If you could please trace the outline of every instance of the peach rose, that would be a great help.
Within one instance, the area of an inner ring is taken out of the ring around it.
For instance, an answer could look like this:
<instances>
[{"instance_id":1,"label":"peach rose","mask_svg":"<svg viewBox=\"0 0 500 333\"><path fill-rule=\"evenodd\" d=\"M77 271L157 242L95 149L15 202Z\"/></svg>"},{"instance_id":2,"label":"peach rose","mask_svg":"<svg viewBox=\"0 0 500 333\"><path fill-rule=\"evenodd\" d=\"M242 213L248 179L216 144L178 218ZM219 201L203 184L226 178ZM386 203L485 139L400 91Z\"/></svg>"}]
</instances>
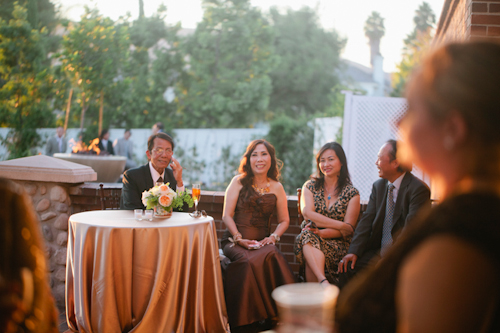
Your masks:
<instances>
[{"instance_id":1,"label":"peach rose","mask_svg":"<svg viewBox=\"0 0 500 333\"><path fill-rule=\"evenodd\" d=\"M161 192L162 193L164 194L168 192L169 190L169 186L165 184L164 184L159 187Z\"/></svg>"},{"instance_id":2,"label":"peach rose","mask_svg":"<svg viewBox=\"0 0 500 333\"><path fill-rule=\"evenodd\" d=\"M158 200L159 204L164 207L167 207L171 205L172 203L172 198L167 195L161 195Z\"/></svg>"}]
</instances>

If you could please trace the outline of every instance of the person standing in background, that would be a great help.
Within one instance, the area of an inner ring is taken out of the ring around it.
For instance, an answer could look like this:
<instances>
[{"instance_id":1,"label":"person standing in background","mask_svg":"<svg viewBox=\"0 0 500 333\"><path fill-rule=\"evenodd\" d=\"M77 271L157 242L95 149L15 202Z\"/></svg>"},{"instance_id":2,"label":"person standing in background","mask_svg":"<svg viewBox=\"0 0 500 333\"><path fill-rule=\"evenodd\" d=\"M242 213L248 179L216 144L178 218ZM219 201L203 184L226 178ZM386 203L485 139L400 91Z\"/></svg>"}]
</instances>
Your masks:
<instances>
[{"instance_id":1,"label":"person standing in background","mask_svg":"<svg viewBox=\"0 0 500 333\"><path fill-rule=\"evenodd\" d=\"M164 133L164 126L162 122L156 122L152 127L152 135L156 135L158 133Z\"/></svg>"},{"instance_id":2,"label":"person standing in background","mask_svg":"<svg viewBox=\"0 0 500 333\"><path fill-rule=\"evenodd\" d=\"M113 145L111 141L109 141L110 134L108 129L103 129L99 138L98 148L100 149L100 155L103 155L103 151L104 151L108 152L106 153L112 155L116 154L114 152Z\"/></svg>"},{"instance_id":3,"label":"person standing in background","mask_svg":"<svg viewBox=\"0 0 500 333\"><path fill-rule=\"evenodd\" d=\"M46 155L48 156L52 156L56 153L65 153L67 148L67 141L65 137L64 136L64 131L63 127L59 126L56 130L56 135L52 137L47 141L46 150Z\"/></svg>"},{"instance_id":4,"label":"person standing in background","mask_svg":"<svg viewBox=\"0 0 500 333\"><path fill-rule=\"evenodd\" d=\"M133 159L133 141L129 140L132 134L130 129L126 128L123 138L116 139L113 145L114 149L115 155L119 156L123 156L127 158L126 164L125 166L125 170L136 167L137 163Z\"/></svg>"}]
</instances>

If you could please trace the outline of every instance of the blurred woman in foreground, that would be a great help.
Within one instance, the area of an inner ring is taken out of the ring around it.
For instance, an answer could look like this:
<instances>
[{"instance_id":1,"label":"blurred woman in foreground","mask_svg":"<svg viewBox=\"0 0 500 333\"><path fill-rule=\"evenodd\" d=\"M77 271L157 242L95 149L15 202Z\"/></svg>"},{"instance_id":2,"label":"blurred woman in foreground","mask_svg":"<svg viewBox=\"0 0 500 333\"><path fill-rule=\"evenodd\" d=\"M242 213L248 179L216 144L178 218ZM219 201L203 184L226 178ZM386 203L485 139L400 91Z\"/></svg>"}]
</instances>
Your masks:
<instances>
[{"instance_id":1,"label":"blurred woman in foreground","mask_svg":"<svg viewBox=\"0 0 500 333\"><path fill-rule=\"evenodd\" d=\"M50 332L55 333L59 332L57 326L57 313L48 283L45 251L39 225L29 198L18 185L0 178L0 200L2 207L0 214L0 332Z\"/></svg>"},{"instance_id":2,"label":"blurred woman in foreground","mask_svg":"<svg viewBox=\"0 0 500 333\"><path fill-rule=\"evenodd\" d=\"M414 161L439 184L444 191L441 204L428 212L408 228L379 264L368 271L344 290L339 300L337 315L337 329L341 332L500 332L500 129L500 44L482 41L448 45L435 51L415 74L408 88L409 111L400 124L402 136L408 144Z\"/></svg>"}]
</instances>

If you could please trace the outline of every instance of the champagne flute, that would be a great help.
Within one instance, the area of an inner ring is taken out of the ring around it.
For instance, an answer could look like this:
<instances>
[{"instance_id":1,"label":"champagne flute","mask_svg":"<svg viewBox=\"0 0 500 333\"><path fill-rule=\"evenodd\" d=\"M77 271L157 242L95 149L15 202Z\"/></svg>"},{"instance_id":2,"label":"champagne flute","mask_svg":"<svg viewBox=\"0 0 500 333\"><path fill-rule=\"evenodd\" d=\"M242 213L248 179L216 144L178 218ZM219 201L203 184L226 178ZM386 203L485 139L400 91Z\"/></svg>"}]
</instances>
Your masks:
<instances>
[{"instance_id":1,"label":"champagne flute","mask_svg":"<svg viewBox=\"0 0 500 333\"><path fill-rule=\"evenodd\" d=\"M200 213L197 208L201 195L200 184L198 183L196 183L192 185L192 197L194 201L195 205L195 211L193 212L193 216L198 217L200 216Z\"/></svg>"}]
</instances>

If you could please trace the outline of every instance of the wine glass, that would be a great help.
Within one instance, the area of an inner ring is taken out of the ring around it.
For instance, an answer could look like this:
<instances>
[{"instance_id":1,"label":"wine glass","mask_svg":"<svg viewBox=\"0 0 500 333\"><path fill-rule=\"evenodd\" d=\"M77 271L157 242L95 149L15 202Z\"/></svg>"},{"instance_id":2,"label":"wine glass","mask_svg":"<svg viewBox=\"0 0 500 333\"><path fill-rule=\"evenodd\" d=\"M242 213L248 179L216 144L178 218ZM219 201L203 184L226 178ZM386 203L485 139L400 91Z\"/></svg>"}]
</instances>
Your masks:
<instances>
[{"instance_id":1,"label":"wine glass","mask_svg":"<svg viewBox=\"0 0 500 333\"><path fill-rule=\"evenodd\" d=\"M195 211L193 212L193 216L195 217L199 217L200 215L200 213L197 208L201 195L200 184L198 183L196 183L192 185L192 197L194 201L195 205Z\"/></svg>"}]
</instances>

